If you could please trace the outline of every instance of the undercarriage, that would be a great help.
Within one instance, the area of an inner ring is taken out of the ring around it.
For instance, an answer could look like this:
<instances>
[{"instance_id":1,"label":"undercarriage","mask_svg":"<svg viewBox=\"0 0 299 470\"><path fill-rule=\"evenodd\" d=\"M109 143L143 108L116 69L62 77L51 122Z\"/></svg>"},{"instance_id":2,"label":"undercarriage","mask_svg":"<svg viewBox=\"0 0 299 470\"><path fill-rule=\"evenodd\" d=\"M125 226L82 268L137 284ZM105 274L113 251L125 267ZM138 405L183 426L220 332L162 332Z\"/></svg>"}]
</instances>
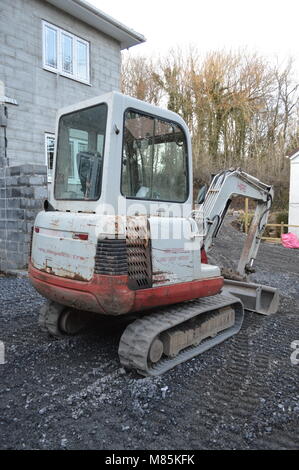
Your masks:
<instances>
[{"instance_id":1,"label":"undercarriage","mask_svg":"<svg viewBox=\"0 0 299 470\"><path fill-rule=\"evenodd\" d=\"M179 304L149 311L129 324L123 332L119 345L119 356L121 364L127 369L132 369L145 376L153 376L160 375L179 364L198 355L237 333L241 327L244 314L243 305L236 297L219 294L218 295L201 299L197 299ZM42 330L57 338L77 334L85 327L88 316L89 315L51 301L42 307L39 319L39 324Z\"/></svg>"}]
</instances>

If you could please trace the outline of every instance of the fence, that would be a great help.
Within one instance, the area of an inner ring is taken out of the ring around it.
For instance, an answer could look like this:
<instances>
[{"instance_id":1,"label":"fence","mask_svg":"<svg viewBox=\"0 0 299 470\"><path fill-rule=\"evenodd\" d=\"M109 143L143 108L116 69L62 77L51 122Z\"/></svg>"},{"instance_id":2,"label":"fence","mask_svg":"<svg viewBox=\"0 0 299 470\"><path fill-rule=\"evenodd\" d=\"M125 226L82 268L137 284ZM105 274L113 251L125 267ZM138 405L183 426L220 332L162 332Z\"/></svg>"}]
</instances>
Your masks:
<instances>
[{"instance_id":1,"label":"fence","mask_svg":"<svg viewBox=\"0 0 299 470\"><path fill-rule=\"evenodd\" d=\"M267 224L265 228L270 227L280 227L280 238L272 237L261 237L261 240L263 240L274 243L281 243L281 235L285 233L284 229L290 227L295 228L299 228L299 225L292 225L281 222L282 223L276 224L278 223L271 223ZM244 230L246 234L248 233L249 225L250 225L249 220L249 207L248 198L245 198L245 205L244 226Z\"/></svg>"},{"instance_id":2,"label":"fence","mask_svg":"<svg viewBox=\"0 0 299 470\"><path fill-rule=\"evenodd\" d=\"M270 237L261 237L261 239L269 242L276 243L281 243L281 235L285 233L284 230L285 227L288 228L290 227L299 228L299 225L292 225L281 222L280 224L267 224L266 227L280 227L280 238Z\"/></svg>"}]
</instances>

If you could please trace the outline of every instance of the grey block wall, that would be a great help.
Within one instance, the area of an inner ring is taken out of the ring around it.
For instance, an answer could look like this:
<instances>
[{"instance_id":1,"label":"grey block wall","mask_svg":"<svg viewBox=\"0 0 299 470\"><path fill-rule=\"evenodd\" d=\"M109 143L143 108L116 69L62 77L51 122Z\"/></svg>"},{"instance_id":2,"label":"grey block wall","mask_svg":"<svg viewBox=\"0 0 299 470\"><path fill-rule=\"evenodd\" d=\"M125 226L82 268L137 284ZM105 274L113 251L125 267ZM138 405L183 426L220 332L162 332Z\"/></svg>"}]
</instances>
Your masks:
<instances>
[{"instance_id":1,"label":"grey block wall","mask_svg":"<svg viewBox=\"0 0 299 470\"><path fill-rule=\"evenodd\" d=\"M5 118L5 107L3 103L0 103L0 215L1 213L0 220L0 272L5 270L4 269L3 261L6 256L6 231L6 219L2 210L5 206L6 201L5 176L6 157L5 148L5 129L6 125Z\"/></svg>"},{"instance_id":2,"label":"grey block wall","mask_svg":"<svg viewBox=\"0 0 299 470\"><path fill-rule=\"evenodd\" d=\"M4 176L3 171L4 173L5 159L5 127L2 122L2 126L1 124L1 121L4 115L4 106L0 104L0 177L2 177Z\"/></svg>"},{"instance_id":3,"label":"grey block wall","mask_svg":"<svg viewBox=\"0 0 299 470\"><path fill-rule=\"evenodd\" d=\"M47 196L47 189L46 185L47 175L47 169L45 165L20 165L22 166L7 167L0 175L0 271L5 272L12 270L18 269L22 270L27 268L30 245L31 231L37 212L42 209L43 203Z\"/></svg>"}]
</instances>

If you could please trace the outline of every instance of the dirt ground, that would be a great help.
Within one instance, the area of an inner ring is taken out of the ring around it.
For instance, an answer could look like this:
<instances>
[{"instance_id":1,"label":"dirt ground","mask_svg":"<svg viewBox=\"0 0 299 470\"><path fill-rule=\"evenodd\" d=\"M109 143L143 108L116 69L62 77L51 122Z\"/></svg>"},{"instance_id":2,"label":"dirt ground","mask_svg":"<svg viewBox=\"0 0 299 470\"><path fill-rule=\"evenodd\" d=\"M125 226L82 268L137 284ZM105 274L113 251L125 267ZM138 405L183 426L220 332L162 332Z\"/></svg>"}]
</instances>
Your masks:
<instances>
[{"instance_id":1,"label":"dirt ground","mask_svg":"<svg viewBox=\"0 0 299 470\"><path fill-rule=\"evenodd\" d=\"M0 449L166 449L299 449L299 365L292 365L290 358L292 352L291 343L299 338L299 250L289 250L279 246L262 244L256 264L257 272L251 279L280 288L281 302L278 314L268 317L247 313L240 333L219 346L157 378L141 378L134 373L127 373L121 368L118 360L117 345L124 326L111 321L99 325L79 336L55 341L39 330L37 323L38 310L44 301L34 290L27 279L0 278L0 340L5 343L6 363L0 366ZM244 237L227 222L221 231L210 258L216 262L229 267L236 258Z\"/></svg>"}]
</instances>

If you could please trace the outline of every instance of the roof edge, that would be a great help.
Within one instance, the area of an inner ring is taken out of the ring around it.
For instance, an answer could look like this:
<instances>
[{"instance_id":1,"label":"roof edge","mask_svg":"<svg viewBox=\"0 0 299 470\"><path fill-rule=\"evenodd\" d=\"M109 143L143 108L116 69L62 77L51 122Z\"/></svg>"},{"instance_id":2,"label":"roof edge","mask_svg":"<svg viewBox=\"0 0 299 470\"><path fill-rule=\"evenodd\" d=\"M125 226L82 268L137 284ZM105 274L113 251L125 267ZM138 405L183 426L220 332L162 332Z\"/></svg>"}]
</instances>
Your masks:
<instances>
[{"instance_id":1,"label":"roof edge","mask_svg":"<svg viewBox=\"0 0 299 470\"><path fill-rule=\"evenodd\" d=\"M287 155L290 160L291 160L298 156L299 152L299 147L298 147L295 149Z\"/></svg>"},{"instance_id":2,"label":"roof edge","mask_svg":"<svg viewBox=\"0 0 299 470\"><path fill-rule=\"evenodd\" d=\"M115 39L120 43L122 49L126 49L145 42L146 38L141 34L137 32L95 7L85 0L46 0L47 2L68 13L89 25Z\"/></svg>"}]
</instances>

